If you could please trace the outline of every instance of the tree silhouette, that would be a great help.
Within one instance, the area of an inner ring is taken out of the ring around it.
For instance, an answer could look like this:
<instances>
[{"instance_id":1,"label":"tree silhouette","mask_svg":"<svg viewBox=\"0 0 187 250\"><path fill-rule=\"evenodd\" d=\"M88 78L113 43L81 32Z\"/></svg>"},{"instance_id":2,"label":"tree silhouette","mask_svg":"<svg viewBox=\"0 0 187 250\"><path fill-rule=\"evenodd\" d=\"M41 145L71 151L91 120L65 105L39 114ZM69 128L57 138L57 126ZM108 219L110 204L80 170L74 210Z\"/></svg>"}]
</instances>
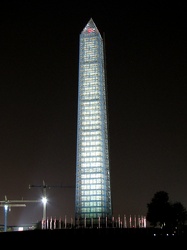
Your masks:
<instances>
[{"instance_id":1,"label":"tree silhouette","mask_svg":"<svg viewBox=\"0 0 187 250\"><path fill-rule=\"evenodd\" d=\"M184 225L187 220L187 212L184 206L179 202L171 203L169 200L169 196L167 192L163 191L156 192L150 203L147 204L148 211L146 217L147 221L149 221L150 225L150 226L163 228L176 229L181 229Z\"/></svg>"},{"instance_id":2,"label":"tree silhouette","mask_svg":"<svg viewBox=\"0 0 187 250\"><path fill-rule=\"evenodd\" d=\"M179 229L180 230L184 226L186 221L187 221L187 212L185 207L179 202L175 202L172 206L173 211L172 215L173 221L173 225L174 227Z\"/></svg>"}]
</instances>

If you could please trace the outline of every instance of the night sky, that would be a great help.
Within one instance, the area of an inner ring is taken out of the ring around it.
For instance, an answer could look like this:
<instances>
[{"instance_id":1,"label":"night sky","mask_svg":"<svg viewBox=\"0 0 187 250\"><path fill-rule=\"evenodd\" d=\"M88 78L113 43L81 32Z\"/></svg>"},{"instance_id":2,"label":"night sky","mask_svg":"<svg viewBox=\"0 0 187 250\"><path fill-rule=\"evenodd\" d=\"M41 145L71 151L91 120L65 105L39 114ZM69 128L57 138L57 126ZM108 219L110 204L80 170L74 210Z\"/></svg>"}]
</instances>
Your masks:
<instances>
[{"instance_id":1,"label":"night sky","mask_svg":"<svg viewBox=\"0 0 187 250\"><path fill-rule=\"evenodd\" d=\"M131 1L120 6L116 3L92 2L85 4L79 2L66 4L61 1L16 1L1 1L0 6L0 158L0 201L4 200L5 194L9 200L19 199L33 200L40 199L42 194L42 187L29 188L29 184L39 186L44 180L48 186L53 186L46 191L49 201L47 208L47 217L74 217L75 189L68 186L75 186L76 158L76 129L77 115L79 36L91 17L105 39L108 99L110 150L111 182L113 209L114 216L122 215L146 215L147 205L151 200L156 192L163 191L167 192L172 202L180 202L187 208L187 71L187 17L185 7L179 0L174 4L154 1L150 4L138 3ZM27 203L25 208L12 208L8 215L8 225L34 223L42 219L42 203ZM4 224L4 210L0 207L0 224Z\"/></svg>"}]
</instances>

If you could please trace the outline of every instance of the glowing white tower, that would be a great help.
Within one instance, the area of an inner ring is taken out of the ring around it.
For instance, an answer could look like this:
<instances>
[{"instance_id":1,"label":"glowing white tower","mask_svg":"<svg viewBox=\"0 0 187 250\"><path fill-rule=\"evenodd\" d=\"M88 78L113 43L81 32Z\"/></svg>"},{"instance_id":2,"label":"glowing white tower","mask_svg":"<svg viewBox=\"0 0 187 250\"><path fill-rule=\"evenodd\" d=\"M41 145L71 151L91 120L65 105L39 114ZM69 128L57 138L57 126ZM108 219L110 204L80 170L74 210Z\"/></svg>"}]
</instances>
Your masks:
<instances>
[{"instance_id":1,"label":"glowing white tower","mask_svg":"<svg viewBox=\"0 0 187 250\"><path fill-rule=\"evenodd\" d=\"M107 100L105 63L104 42L95 24L91 18L83 30L80 35L79 54L79 71L78 94L78 105L77 128L77 148L76 171L76 183L75 206L75 222L77 226L86 227L102 225L106 224L106 218L109 223L112 218L111 190L109 158L108 131Z\"/></svg>"}]
</instances>

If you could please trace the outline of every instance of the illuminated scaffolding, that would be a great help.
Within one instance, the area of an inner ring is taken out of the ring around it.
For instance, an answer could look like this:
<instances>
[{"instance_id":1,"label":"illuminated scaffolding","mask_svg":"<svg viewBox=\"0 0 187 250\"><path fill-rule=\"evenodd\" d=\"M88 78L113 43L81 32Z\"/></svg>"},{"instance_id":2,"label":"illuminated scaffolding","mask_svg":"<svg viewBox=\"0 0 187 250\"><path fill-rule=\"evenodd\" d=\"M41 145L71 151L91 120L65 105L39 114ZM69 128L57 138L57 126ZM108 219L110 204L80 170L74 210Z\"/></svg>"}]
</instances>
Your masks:
<instances>
[{"instance_id":1,"label":"illuminated scaffolding","mask_svg":"<svg viewBox=\"0 0 187 250\"><path fill-rule=\"evenodd\" d=\"M92 18L91 18L83 30L80 35L79 54L79 71L78 94L78 108L77 131L77 148L76 171L76 182L75 205L75 220L76 226L85 227L106 224L106 219L109 224L112 218L111 186L110 179L109 151L108 138L107 96L106 85L106 81L104 45L103 40Z\"/></svg>"}]
</instances>

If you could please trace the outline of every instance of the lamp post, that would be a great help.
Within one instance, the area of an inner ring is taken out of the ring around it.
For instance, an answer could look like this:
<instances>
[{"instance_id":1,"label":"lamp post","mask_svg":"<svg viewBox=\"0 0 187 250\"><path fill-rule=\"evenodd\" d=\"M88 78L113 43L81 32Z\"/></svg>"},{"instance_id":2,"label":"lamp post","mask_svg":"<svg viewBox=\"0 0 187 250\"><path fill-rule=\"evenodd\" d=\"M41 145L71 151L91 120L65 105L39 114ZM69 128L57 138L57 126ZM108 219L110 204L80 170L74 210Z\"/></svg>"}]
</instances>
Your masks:
<instances>
[{"instance_id":1,"label":"lamp post","mask_svg":"<svg viewBox=\"0 0 187 250\"><path fill-rule=\"evenodd\" d=\"M44 195L42 199L43 207L43 212L42 225L42 229L46 229L46 222L47 218L46 213L47 215L46 211L47 203L47 197L45 196Z\"/></svg>"},{"instance_id":2,"label":"lamp post","mask_svg":"<svg viewBox=\"0 0 187 250\"><path fill-rule=\"evenodd\" d=\"M8 209L8 205L5 204L4 207L4 217L5 215L4 220L4 230L6 233L7 229L7 217Z\"/></svg>"},{"instance_id":3,"label":"lamp post","mask_svg":"<svg viewBox=\"0 0 187 250\"><path fill-rule=\"evenodd\" d=\"M34 188L32 187L37 187L42 188L43 194L42 200L43 206L43 213L42 222L42 226L43 230L45 228L46 230L46 226L47 222L46 223L47 215L46 209L47 205L47 200L46 189L55 188L74 188L74 186L70 186L56 185L46 185L45 181L43 179L43 183L40 185L29 185L29 189Z\"/></svg>"}]
</instances>

